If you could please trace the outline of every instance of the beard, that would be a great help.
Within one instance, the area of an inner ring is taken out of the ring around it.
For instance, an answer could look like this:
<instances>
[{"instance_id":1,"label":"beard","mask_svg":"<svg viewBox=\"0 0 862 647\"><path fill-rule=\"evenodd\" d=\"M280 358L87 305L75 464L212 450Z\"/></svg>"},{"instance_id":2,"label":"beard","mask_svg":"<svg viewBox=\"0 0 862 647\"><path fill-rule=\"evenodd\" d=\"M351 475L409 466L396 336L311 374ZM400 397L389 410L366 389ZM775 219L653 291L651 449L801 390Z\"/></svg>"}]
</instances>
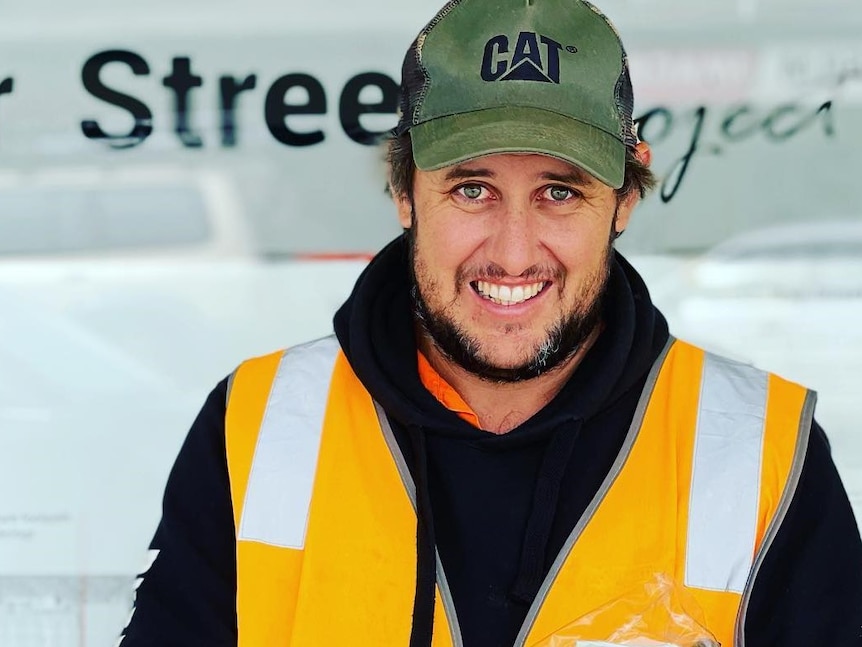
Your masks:
<instances>
[{"instance_id":1,"label":"beard","mask_svg":"<svg viewBox=\"0 0 862 647\"><path fill-rule=\"evenodd\" d=\"M546 329L543 340L534 346L525 360L513 366L501 366L493 363L482 350L482 344L448 314L445 307L432 308L423 292L422 284L434 291L434 282L417 265L415 224L408 231L410 277L414 314L417 321L439 351L451 361L482 380L498 383L515 383L533 379L548 373L563 364L576 353L601 322L604 300L610 275L613 243L609 242L600 266L597 271L588 277L574 306ZM491 278L505 276L500 267L488 267L483 274ZM464 272L457 272L456 288L465 283ZM562 288L562 276L556 271L555 287ZM530 274L539 272L535 270L521 275L528 279Z\"/></svg>"}]
</instances>

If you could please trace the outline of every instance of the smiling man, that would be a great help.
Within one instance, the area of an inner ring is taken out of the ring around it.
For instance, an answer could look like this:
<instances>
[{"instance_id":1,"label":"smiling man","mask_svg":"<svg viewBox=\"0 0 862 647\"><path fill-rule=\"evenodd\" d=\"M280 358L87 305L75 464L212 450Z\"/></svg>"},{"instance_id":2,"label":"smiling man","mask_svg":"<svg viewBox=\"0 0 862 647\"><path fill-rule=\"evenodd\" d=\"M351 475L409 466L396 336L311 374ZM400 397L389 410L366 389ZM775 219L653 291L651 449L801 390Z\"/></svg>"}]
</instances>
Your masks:
<instances>
[{"instance_id":1,"label":"smiling man","mask_svg":"<svg viewBox=\"0 0 862 647\"><path fill-rule=\"evenodd\" d=\"M335 336L245 362L215 389L189 434L169 479L151 566L138 583L136 608L122 645L288 646L358 645L499 647L550 645L578 621L600 610L581 639L638 638L668 645L683 639L669 616L697 625L701 644L798 647L862 645L862 543L823 432L813 419L814 395L799 385L673 339L637 273L613 247L652 184L649 147L635 136L627 58L616 31L596 8L579 0L457 0L447 4L419 35L404 60L400 123L386 144L391 189L404 233L372 260L334 320ZM658 580L677 603L660 622L639 624L638 634L619 637L650 605L638 596Z\"/></svg>"},{"instance_id":2,"label":"smiling man","mask_svg":"<svg viewBox=\"0 0 862 647\"><path fill-rule=\"evenodd\" d=\"M506 433L524 422L557 394L600 332L602 300L611 271L614 239L624 230L637 196L635 190L625 197L567 162L548 155L501 153L438 170L417 172L410 190L397 196L400 222L408 232L419 349L446 382L458 392L477 414L481 428L495 433ZM646 144L638 144L637 153L648 157Z\"/></svg>"}]
</instances>

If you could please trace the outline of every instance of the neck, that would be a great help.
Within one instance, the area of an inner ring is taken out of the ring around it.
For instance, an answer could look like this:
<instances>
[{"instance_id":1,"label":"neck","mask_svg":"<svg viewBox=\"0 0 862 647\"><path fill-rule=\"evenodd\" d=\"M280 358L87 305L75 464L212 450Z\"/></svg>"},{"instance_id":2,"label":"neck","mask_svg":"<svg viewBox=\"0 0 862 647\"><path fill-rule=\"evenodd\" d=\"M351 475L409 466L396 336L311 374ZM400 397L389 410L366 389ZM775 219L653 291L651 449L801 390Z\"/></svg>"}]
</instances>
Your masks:
<instances>
[{"instance_id":1,"label":"neck","mask_svg":"<svg viewBox=\"0 0 862 647\"><path fill-rule=\"evenodd\" d=\"M443 354L424 332L419 333L419 346L431 365L446 382L454 388L477 415L482 429L495 434L504 434L514 429L537 413L557 395L572 375L596 340L603 326L600 324L595 328L572 356L552 370L535 378L513 383L503 383L486 380L466 370Z\"/></svg>"}]
</instances>

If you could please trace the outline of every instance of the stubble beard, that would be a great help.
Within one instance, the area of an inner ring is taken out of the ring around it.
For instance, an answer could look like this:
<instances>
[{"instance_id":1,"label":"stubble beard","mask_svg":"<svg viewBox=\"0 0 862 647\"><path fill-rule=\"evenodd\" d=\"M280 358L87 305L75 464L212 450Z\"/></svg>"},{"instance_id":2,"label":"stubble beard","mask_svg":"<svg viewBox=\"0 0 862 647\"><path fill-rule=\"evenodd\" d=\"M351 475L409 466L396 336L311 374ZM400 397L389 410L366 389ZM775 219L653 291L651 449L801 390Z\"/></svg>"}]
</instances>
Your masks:
<instances>
[{"instance_id":1,"label":"stubble beard","mask_svg":"<svg viewBox=\"0 0 862 647\"><path fill-rule=\"evenodd\" d=\"M435 308L430 307L422 286L426 286L430 292L436 291L436 286L425 271L416 253L415 225L408 232L411 291L415 318L437 349L448 359L483 380L498 383L515 383L537 378L552 371L574 356L600 323L603 310L603 304L610 275L613 244L609 242L601 265L587 280L572 309L565 313L545 331L544 339L532 350L526 361L512 367L495 365L482 350L482 345L448 314L446 306ZM464 279L457 276L456 281L456 294L460 294ZM492 277L499 274L499 268L488 268L488 274ZM553 288L560 289L562 284L557 279Z\"/></svg>"}]
</instances>

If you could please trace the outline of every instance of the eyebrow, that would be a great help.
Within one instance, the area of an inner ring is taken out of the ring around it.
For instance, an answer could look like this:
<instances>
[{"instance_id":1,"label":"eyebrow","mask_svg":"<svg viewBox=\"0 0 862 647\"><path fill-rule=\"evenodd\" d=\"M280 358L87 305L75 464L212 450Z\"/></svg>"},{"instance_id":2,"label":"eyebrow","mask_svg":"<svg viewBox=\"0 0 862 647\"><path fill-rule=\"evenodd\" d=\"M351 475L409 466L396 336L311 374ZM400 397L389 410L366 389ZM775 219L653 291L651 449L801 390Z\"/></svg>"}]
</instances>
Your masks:
<instances>
[{"instance_id":1,"label":"eyebrow","mask_svg":"<svg viewBox=\"0 0 862 647\"><path fill-rule=\"evenodd\" d=\"M579 186L588 186L593 183L592 177L585 172L573 167L573 168L570 172L562 174L552 173L542 173L540 178L547 180L564 184L569 184Z\"/></svg>"},{"instance_id":2,"label":"eyebrow","mask_svg":"<svg viewBox=\"0 0 862 647\"><path fill-rule=\"evenodd\" d=\"M585 172L573 166L571 171L566 173L561 174L549 172L542 173L539 177L542 179L563 184L568 184L578 186L589 186L592 182L592 178ZM488 169L481 167L477 168L459 165L448 170L445 176L445 180L447 181L477 177L486 177L491 178L495 177L495 173Z\"/></svg>"},{"instance_id":3,"label":"eyebrow","mask_svg":"<svg viewBox=\"0 0 862 647\"><path fill-rule=\"evenodd\" d=\"M448 170L444 179L448 181L450 180L465 179L473 177L493 177L496 175L491 171L484 168L472 168L460 165L458 165Z\"/></svg>"}]
</instances>

